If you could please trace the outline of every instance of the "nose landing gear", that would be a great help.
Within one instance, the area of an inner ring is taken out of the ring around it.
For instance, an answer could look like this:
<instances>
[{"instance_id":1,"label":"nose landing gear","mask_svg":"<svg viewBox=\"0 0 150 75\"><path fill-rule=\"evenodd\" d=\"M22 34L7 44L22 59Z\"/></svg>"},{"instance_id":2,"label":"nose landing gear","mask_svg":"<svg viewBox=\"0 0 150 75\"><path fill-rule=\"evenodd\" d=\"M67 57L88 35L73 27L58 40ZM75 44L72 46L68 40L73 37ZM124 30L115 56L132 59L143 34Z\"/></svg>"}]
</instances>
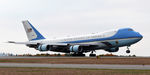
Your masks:
<instances>
[{"instance_id":1,"label":"nose landing gear","mask_svg":"<svg viewBox=\"0 0 150 75\"><path fill-rule=\"evenodd\" d=\"M129 46L127 46L127 48L126 53L130 53Z\"/></svg>"}]
</instances>

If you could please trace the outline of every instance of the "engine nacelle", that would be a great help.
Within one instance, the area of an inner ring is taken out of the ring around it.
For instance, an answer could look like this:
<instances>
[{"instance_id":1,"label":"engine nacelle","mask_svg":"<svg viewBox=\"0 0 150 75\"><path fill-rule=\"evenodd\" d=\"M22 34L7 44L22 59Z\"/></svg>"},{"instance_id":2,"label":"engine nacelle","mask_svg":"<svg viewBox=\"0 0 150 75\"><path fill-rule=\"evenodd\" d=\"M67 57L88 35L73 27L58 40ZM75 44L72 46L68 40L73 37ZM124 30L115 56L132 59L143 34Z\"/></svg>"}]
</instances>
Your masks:
<instances>
[{"instance_id":1,"label":"engine nacelle","mask_svg":"<svg viewBox=\"0 0 150 75\"><path fill-rule=\"evenodd\" d=\"M37 49L41 51L48 51L49 49L49 45L45 44L41 45L39 45Z\"/></svg>"},{"instance_id":2,"label":"engine nacelle","mask_svg":"<svg viewBox=\"0 0 150 75\"><path fill-rule=\"evenodd\" d=\"M79 46L81 45L73 45L75 46L70 46L69 50L71 51L69 52L79 52L83 49Z\"/></svg>"},{"instance_id":3,"label":"engine nacelle","mask_svg":"<svg viewBox=\"0 0 150 75\"><path fill-rule=\"evenodd\" d=\"M106 51L111 52L116 52L120 49L118 48L119 47L115 48L106 49Z\"/></svg>"}]
</instances>

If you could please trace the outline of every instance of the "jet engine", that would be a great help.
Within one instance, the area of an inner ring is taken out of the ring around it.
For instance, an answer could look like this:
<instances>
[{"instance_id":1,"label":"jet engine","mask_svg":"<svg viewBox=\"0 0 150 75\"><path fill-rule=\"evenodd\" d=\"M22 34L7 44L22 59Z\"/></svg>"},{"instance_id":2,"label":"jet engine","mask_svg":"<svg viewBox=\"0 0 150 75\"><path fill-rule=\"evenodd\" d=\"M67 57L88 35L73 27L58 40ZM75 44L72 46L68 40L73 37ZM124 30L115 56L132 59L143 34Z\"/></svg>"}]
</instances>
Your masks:
<instances>
[{"instance_id":1,"label":"jet engine","mask_svg":"<svg viewBox=\"0 0 150 75\"><path fill-rule=\"evenodd\" d=\"M71 51L69 52L81 52L82 51L82 47L79 45L73 45L75 46L70 46L69 50Z\"/></svg>"},{"instance_id":2,"label":"jet engine","mask_svg":"<svg viewBox=\"0 0 150 75\"><path fill-rule=\"evenodd\" d=\"M41 51L47 51L52 49L52 46L51 45L43 44L44 45L39 45L37 49Z\"/></svg>"},{"instance_id":3,"label":"jet engine","mask_svg":"<svg viewBox=\"0 0 150 75\"><path fill-rule=\"evenodd\" d=\"M118 47L116 48L105 49L105 51L112 52L116 52L120 49Z\"/></svg>"}]
</instances>

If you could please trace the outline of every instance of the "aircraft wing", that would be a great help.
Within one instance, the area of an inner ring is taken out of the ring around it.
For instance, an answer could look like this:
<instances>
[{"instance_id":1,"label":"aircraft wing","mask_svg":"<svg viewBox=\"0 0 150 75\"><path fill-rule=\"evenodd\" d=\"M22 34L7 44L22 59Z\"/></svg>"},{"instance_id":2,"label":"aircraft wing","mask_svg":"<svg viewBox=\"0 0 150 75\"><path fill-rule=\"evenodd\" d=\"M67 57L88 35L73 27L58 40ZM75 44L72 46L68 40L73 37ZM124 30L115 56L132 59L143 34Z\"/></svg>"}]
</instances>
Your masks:
<instances>
[{"instance_id":1,"label":"aircraft wing","mask_svg":"<svg viewBox=\"0 0 150 75\"><path fill-rule=\"evenodd\" d=\"M18 42L12 41L8 41L8 43L20 44L31 45L43 44L45 43L37 42ZM47 43L45 44L52 45L69 45L66 43Z\"/></svg>"},{"instance_id":2,"label":"aircraft wing","mask_svg":"<svg viewBox=\"0 0 150 75\"><path fill-rule=\"evenodd\" d=\"M31 44L36 45L38 43L34 42L18 42L12 41L8 41L8 43L21 44Z\"/></svg>"},{"instance_id":3,"label":"aircraft wing","mask_svg":"<svg viewBox=\"0 0 150 75\"><path fill-rule=\"evenodd\" d=\"M85 52L89 52L91 50L86 50L85 46L86 47L90 48L94 47L97 47L99 45L97 44L73 44L69 43L71 44L67 43L43 43L39 41L40 42L36 41L38 42L29 42L31 41L24 42L20 42L8 41L8 43L18 44L22 44L27 46L31 48L36 48L34 49L38 50L42 51L43 50L39 48L41 47L42 45L44 49L45 45L48 46L49 46L49 49L52 45L52 48L56 49L54 51L53 49L50 51L60 52L64 52L66 53L71 52L67 49L70 47L72 47L76 45L80 45L81 47L85 48ZM47 49L46 51L48 51Z\"/></svg>"},{"instance_id":4,"label":"aircraft wing","mask_svg":"<svg viewBox=\"0 0 150 75\"><path fill-rule=\"evenodd\" d=\"M71 45L76 45L85 46L98 45L96 44L76 44L64 43L47 43L45 44L51 45L55 45L56 46L57 45L62 46L60 45L64 46ZM18 42L12 41L8 41L8 43L20 44L31 45L43 44L45 43L37 42L28 42L30 41L24 42Z\"/></svg>"}]
</instances>

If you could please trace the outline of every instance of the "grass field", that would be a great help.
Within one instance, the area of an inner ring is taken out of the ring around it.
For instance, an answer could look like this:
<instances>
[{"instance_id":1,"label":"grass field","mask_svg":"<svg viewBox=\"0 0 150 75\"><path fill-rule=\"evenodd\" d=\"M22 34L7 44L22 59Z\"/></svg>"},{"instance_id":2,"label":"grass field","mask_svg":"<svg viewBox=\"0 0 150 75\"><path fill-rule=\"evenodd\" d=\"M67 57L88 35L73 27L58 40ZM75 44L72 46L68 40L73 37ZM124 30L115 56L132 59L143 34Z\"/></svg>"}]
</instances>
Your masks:
<instances>
[{"instance_id":1,"label":"grass field","mask_svg":"<svg viewBox=\"0 0 150 75\"><path fill-rule=\"evenodd\" d=\"M0 59L0 63L42 63L57 64L127 64L131 65L129 64L134 65L132 64L137 65L150 65L150 58L98 58L100 59L92 58L18 58L14 59Z\"/></svg>"},{"instance_id":2,"label":"grass field","mask_svg":"<svg viewBox=\"0 0 150 75\"><path fill-rule=\"evenodd\" d=\"M71 69L69 68L70 69L62 68L12 68L8 67L10 68L6 67L8 68L4 67L0 67L0 75L150 75L150 70L120 70L104 69Z\"/></svg>"}]
</instances>

